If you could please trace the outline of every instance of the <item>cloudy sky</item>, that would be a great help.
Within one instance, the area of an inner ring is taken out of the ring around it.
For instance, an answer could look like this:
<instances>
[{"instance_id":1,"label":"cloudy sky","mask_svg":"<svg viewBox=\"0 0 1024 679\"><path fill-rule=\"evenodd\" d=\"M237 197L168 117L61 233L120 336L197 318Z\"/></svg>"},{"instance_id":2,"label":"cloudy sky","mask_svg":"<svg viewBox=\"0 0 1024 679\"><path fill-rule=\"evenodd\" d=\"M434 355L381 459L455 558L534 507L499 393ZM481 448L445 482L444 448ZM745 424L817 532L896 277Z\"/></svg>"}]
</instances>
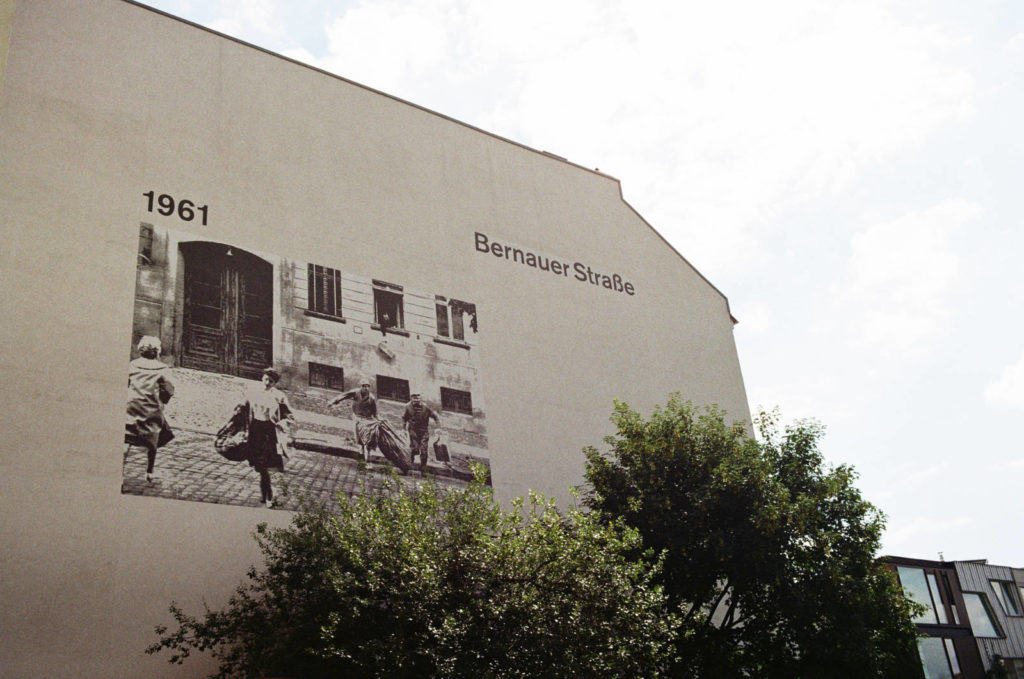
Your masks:
<instances>
[{"instance_id":1,"label":"cloudy sky","mask_svg":"<svg viewBox=\"0 0 1024 679\"><path fill-rule=\"evenodd\" d=\"M734 330L752 410L778 406L786 419L814 417L828 426L824 449L830 461L855 465L865 495L889 514L884 552L921 558L974 559L1024 567L1024 318L1024 191L1016 188L1024 177L1024 7L1018 2L939 0L717 0L516 0L149 0L148 4L198 23L621 179L625 199L726 295L740 324Z\"/></svg>"}]
</instances>

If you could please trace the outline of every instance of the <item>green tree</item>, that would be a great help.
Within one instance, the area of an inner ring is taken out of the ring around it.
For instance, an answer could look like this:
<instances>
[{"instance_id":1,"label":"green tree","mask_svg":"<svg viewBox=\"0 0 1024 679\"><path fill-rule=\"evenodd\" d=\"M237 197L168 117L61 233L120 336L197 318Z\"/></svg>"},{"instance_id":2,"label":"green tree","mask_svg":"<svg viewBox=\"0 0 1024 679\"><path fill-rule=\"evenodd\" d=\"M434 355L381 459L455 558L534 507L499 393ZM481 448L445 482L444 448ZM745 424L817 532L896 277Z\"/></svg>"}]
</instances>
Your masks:
<instances>
[{"instance_id":1,"label":"green tree","mask_svg":"<svg viewBox=\"0 0 1024 679\"><path fill-rule=\"evenodd\" d=\"M608 453L586 448L587 505L609 519L619 518L640 531L646 547L664 554L663 581L672 606L684 619L673 677L868 678L922 676L915 647L916 631L910 617L914 606L903 595L892 573L876 561L885 517L854 487L855 473L849 466L827 467L818 447L824 429L814 422L799 422L780 430L777 414L762 414L757 423L759 440L749 436L743 424L729 424L723 411L713 408L698 411L675 395L647 420L624 404L617 402L612 418L619 432L607 438Z\"/></svg>"},{"instance_id":2,"label":"green tree","mask_svg":"<svg viewBox=\"0 0 1024 679\"><path fill-rule=\"evenodd\" d=\"M171 651L170 662L180 662L194 651L210 651L220 662L218 678L274 674L293 677L655 677L669 663L678 618L666 614L662 589L651 582L660 564L632 557L641 546L637 532L600 521L596 514L575 509L559 513L553 501L533 494L503 513L480 478L463 490L447 490L430 483L412 489L392 477L380 491L341 501L341 510L307 509L296 514L289 528L258 527L256 537L265 558L262 568L252 568L224 609L193 617L171 604L177 629L157 628L159 638L147 652Z\"/></svg>"}]
</instances>

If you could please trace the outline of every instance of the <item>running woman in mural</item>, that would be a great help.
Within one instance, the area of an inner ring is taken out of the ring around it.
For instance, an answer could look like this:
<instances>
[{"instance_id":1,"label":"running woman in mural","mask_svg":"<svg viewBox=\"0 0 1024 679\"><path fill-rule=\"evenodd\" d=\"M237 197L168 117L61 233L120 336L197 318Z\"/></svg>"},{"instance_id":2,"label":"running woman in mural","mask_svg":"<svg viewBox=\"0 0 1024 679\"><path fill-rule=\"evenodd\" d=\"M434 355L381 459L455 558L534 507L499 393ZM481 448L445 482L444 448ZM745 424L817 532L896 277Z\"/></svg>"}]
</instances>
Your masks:
<instances>
[{"instance_id":1,"label":"running woman in mural","mask_svg":"<svg viewBox=\"0 0 1024 679\"><path fill-rule=\"evenodd\" d=\"M174 394L174 386L170 376L170 369L158 358L161 351L161 340L153 336L143 336L137 346L140 356L130 361L128 385L129 393L127 403L125 440L127 453L129 445L138 445L145 448L147 453L146 482L153 483L157 449L174 438L164 414L164 406Z\"/></svg>"},{"instance_id":2,"label":"running woman in mural","mask_svg":"<svg viewBox=\"0 0 1024 679\"><path fill-rule=\"evenodd\" d=\"M247 395L245 404L249 409L249 463L259 474L260 482L261 502L269 508L273 506L274 493L271 483L270 471L283 471L287 445L294 422L294 417L286 395L275 387L281 377L278 371L272 368L267 368L262 372L261 385L251 390Z\"/></svg>"},{"instance_id":3,"label":"running woman in mural","mask_svg":"<svg viewBox=\"0 0 1024 679\"><path fill-rule=\"evenodd\" d=\"M422 401L421 394L414 392L403 413L402 419L409 436L412 459L415 463L416 456L420 454L420 470L426 469L428 460L429 424L430 418L434 420L436 426L440 427L440 421L438 415Z\"/></svg>"},{"instance_id":4,"label":"running woman in mural","mask_svg":"<svg viewBox=\"0 0 1024 679\"><path fill-rule=\"evenodd\" d=\"M369 460L369 444L368 429L378 418L377 402L376 398L370 389L370 383L368 379L362 378L359 388L350 390L327 402L329 406L335 406L346 400L352 400L352 411L355 418L355 430L356 438L362 456L365 461Z\"/></svg>"}]
</instances>

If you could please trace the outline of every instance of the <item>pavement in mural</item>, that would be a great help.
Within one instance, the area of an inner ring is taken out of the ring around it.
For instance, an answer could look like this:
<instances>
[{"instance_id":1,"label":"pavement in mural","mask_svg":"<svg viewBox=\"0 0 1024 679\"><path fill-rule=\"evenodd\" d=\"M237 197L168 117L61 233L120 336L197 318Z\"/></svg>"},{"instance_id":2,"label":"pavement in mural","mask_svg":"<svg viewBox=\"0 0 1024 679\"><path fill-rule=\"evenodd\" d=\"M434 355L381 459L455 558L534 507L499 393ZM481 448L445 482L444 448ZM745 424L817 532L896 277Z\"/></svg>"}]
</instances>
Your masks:
<instances>
[{"instance_id":1,"label":"pavement in mural","mask_svg":"<svg viewBox=\"0 0 1024 679\"><path fill-rule=\"evenodd\" d=\"M180 369L174 369L176 392L165 411L176 438L158 451L153 482L146 482L146 450L139 446L126 446L121 488L123 493L205 502L261 507L258 474L245 462L232 462L223 458L214 448L215 432L226 419L250 382L233 377ZM304 498L329 504L336 501L339 493L350 496L377 487L397 470L376 451L364 462L354 441L349 420L296 409L295 413L299 428L284 471L271 474L276 507L295 511ZM451 463L441 463L432 458L424 471L416 468L398 477L403 483L417 484L428 478L444 486L463 487L471 476L469 464L473 460L486 462L478 450L453 445Z\"/></svg>"}]
</instances>

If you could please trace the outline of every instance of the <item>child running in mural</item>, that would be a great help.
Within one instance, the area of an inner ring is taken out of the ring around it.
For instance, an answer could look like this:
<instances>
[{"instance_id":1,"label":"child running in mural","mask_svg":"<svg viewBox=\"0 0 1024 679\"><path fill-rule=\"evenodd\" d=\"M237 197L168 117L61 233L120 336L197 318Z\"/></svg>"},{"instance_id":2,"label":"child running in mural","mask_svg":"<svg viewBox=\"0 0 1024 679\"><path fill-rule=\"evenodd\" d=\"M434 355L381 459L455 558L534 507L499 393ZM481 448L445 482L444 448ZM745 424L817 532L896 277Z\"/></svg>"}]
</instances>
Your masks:
<instances>
[{"instance_id":1,"label":"child running in mural","mask_svg":"<svg viewBox=\"0 0 1024 679\"><path fill-rule=\"evenodd\" d=\"M155 463L157 450L175 437L164 416L164 406L174 394L174 386L170 376L170 369L160 360L161 340L153 336L143 336L137 346L140 356L130 361L128 385L129 391L126 413L125 453L132 444L144 447L147 453L146 482L154 483Z\"/></svg>"},{"instance_id":2,"label":"child running in mural","mask_svg":"<svg viewBox=\"0 0 1024 679\"><path fill-rule=\"evenodd\" d=\"M262 374L260 386L253 389L247 394L244 404L249 410L249 452L248 463L259 473L261 500L268 508L272 507L274 498L270 475L270 470L283 471L288 441L294 421L294 417L286 395L275 387L281 377L278 371L272 368L265 368Z\"/></svg>"}]
</instances>

